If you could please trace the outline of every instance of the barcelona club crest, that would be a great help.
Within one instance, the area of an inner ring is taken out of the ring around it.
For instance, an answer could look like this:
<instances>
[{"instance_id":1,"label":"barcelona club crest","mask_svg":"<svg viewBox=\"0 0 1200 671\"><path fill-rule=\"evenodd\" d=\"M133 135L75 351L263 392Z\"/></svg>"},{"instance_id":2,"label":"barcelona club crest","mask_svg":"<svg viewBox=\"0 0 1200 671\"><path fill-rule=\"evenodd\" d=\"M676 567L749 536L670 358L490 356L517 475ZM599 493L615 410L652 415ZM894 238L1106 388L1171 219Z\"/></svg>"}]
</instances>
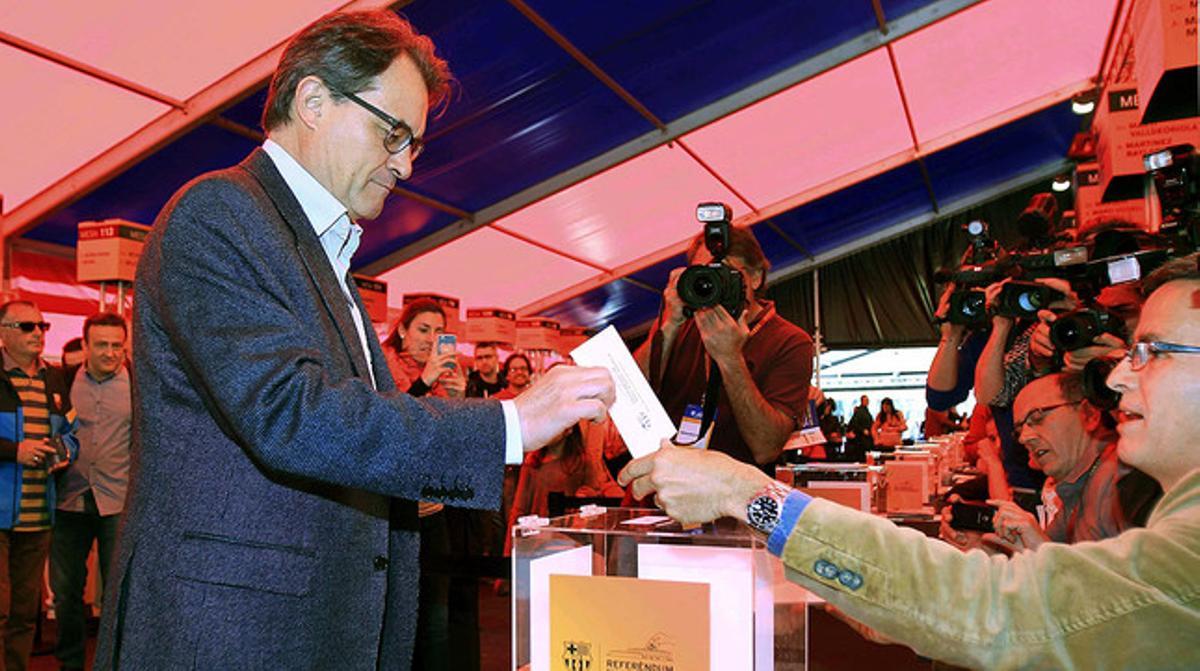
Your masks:
<instances>
[{"instance_id":1,"label":"barcelona club crest","mask_svg":"<svg viewBox=\"0 0 1200 671\"><path fill-rule=\"evenodd\" d=\"M589 671L592 667L591 643L572 641L564 641L563 658L563 668L567 671Z\"/></svg>"}]
</instances>

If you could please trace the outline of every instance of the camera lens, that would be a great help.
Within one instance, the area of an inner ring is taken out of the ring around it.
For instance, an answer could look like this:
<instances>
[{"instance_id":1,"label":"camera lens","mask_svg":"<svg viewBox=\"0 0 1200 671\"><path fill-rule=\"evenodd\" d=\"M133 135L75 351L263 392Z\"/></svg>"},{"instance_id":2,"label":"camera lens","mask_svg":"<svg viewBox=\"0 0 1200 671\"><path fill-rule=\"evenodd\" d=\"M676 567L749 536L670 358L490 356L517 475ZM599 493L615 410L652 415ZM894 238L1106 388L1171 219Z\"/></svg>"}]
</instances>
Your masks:
<instances>
[{"instance_id":1,"label":"camera lens","mask_svg":"<svg viewBox=\"0 0 1200 671\"><path fill-rule=\"evenodd\" d=\"M1095 338L1105 332L1118 333L1122 330L1112 317L1106 313L1087 308L1081 308L1058 317L1050 328L1050 338L1055 347L1064 352L1091 346Z\"/></svg>"},{"instance_id":2,"label":"camera lens","mask_svg":"<svg viewBox=\"0 0 1200 671\"><path fill-rule=\"evenodd\" d=\"M965 317L976 318L984 315L986 308L986 296L980 292L972 292L964 298L960 311Z\"/></svg>"},{"instance_id":3,"label":"camera lens","mask_svg":"<svg viewBox=\"0 0 1200 671\"><path fill-rule=\"evenodd\" d=\"M679 296L686 306L692 309L698 309L715 306L719 303L720 294L719 277L715 276L714 268L707 266L689 266L680 277L677 286Z\"/></svg>"},{"instance_id":4,"label":"camera lens","mask_svg":"<svg viewBox=\"0 0 1200 671\"><path fill-rule=\"evenodd\" d=\"M1052 327L1052 338L1057 346L1066 351L1077 349L1081 346L1081 343L1085 343L1091 339L1084 335L1085 330L1077 319L1069 318L1060 322L1056 322Z\"/></svg>"},{"instance_id":5,"label":"camera lens","mask_svg":"<svg viewBox=\"0 0 1200 671\"><path fill-rule=\"evenodd\" d=\"M958 289L950 296L949 307L947 318L950 323L971 326L976 326L986 321L987 314L985 293L979 289Z\"/></svg>"},{"instance_id":6,"label":"camera lens","mask_svg":"<svg viewBox=\"0 0 1200 671\"><path fill-rule=\"evenodd\" d=\"M1023 311L1031 313L1036 313L1042 306L1041 296L1036 292L1028 291L1024 291L1017 296L1016 303Z\"/></svg>"},{"instance_id":7,"label":"camera lens","mask_svg":"<svg viewBox=\"0 0 1200 671\"><path fill-rule=\"evenodd\" d=\"M1085 315L1075 313L1062 316L1051 325L1050 332L1051 341L1060 351L1070 351L1082 348L1090 345L1097 332L1092 320L1087 319Z\"/></svg>"},{"instance_id":8,"label":"camera lens","mask_svg":"<svg viewBox=\"0 0 1200 671\"><path fill-rule=\"evenodd\" d=\"M690 311L719 306L723 306L735 319L740 313L744 306L745 291L742 277L739 272L717 263L704 266L697 265L689 266L680 276L676 286L676 290L685 307L685 314L690 316Z\"/></svg>"}]
</instances>

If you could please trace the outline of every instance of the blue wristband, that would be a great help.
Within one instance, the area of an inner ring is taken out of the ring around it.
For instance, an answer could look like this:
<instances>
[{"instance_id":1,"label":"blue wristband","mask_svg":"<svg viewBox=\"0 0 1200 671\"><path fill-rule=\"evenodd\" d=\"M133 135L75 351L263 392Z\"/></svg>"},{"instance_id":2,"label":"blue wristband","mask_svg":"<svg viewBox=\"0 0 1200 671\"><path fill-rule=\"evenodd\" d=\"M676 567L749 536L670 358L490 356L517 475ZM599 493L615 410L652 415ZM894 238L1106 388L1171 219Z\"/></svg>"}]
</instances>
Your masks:
<instances>
[{"instance_id":1,"label":"blue wristband","mask_svg":"<svg viewBox=\"0 0 1200 671\"><path fill-rule=\"evenodd\" d=\"M785 500L779 522L768 538L767 543L768 550L776 556L780 556L793 529L804 510L812 499L812 497L799 491L792 491Z\"/></svg>"}]
</instances>

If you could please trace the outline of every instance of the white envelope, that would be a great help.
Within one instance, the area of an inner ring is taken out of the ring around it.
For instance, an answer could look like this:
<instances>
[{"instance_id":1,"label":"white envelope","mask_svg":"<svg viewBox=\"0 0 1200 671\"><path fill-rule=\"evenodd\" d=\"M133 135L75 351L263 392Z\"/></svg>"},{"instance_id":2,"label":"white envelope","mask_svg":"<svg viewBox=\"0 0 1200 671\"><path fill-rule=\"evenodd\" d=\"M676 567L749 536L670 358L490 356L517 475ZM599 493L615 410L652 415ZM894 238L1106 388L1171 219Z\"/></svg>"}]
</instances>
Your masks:
<instances>
[{"instance_id":1,"label":"white envelope","mask_svg":"<svg viewBox=\"0 0 1200 671\"><path fill-rule=\"evenodd\" d=\"M570 355L578 365L606 368L612 376L616 391L616 399L608 412L632 455L637 458L653 452L660 447L661 440L671 438L677 433L674 425L614 327L609 326L573 350Z\"/></svg>"}]
</instances>

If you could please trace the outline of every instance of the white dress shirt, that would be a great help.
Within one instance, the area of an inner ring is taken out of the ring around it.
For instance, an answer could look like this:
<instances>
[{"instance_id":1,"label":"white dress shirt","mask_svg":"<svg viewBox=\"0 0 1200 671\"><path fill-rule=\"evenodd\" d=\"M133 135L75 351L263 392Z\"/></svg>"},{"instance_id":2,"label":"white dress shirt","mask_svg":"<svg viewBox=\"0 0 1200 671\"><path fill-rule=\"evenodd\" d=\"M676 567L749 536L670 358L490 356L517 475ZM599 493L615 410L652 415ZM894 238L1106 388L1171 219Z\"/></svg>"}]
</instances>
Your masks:
<instances>
[{"instance_id":1,"label":"white dress shirt","mask_svg":"<svg viewBox=\"0 0 1200 671\"><path fill-rule=\"evenodd\" d=\"M348 285L351 260L359 245L363 228L350 220L345 206L339 201L278 143L268 138L261 147L273 162L300 205L318 237L337 278L356 328L367 363L367 369L372 385L378 388L373 371L373 358L369 347L365 322ZM522 462L523 448L519 418L515 405L511 400L501 401L505 424L506 463L518 463Z\"/></svg>"}]
</instances>

